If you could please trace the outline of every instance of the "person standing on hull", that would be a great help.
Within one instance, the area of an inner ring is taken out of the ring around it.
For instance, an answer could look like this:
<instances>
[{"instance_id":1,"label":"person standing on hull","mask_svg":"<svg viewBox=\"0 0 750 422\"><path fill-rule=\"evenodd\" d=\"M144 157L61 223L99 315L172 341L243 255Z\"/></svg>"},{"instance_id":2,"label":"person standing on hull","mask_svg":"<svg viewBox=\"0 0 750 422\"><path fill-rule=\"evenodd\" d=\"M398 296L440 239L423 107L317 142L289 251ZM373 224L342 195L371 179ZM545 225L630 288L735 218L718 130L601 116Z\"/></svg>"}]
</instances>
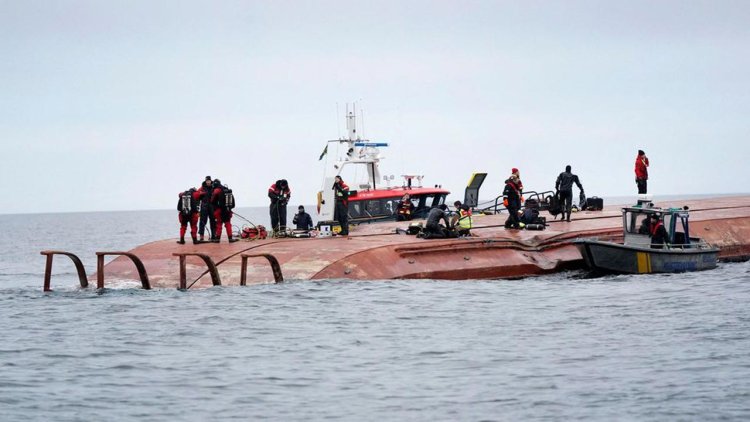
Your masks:
<instances>
[{"instance_id":1,"label":"person standing on hull","mask_svg":"<svg viewBox=\"0 0 750 422\"><path fill-rule=\"evenodd\" d=\"M229 244L238 241L238 239L233 238L231 219L233 215L232 209L235 205L232 190L226 186L222 185L220 179L214 179L213 184L214 189L212 193L211 202L214 212L214 217L216 221L215 237L212 238L212 242L219 243L221 237L223 224L226 230Z\"/></svg>"},{"instance_id":2,"label":"person standing on hull","mask_svg":"<svg viewBox=\"0 0 750 422\"><path fill-rule=\"evenodd\" d=\"M522 194L523 190L523 185L520 177L520 173L519 169L515 168L512 168L512 171L511 178L514 178L516 186L519 192L519 194ZM521 202L523 202L523 199L521 199Z\"/></svg>"},{"instance_id":3,"label":"person standing on hull","mask_svg":"<svg viewBox=\"0 0 750 422\"><path fill-rule=\"evenodd\" d=\"M298 212L293 218L293 222L298 230L303 230L308 231L313 228L313 224L311 216L305 212L304 206L300 205L298 208Z\"/></svg>"},{"instance_id":4,"label":"person standing on hull","mask_svg":"<svg viewBox=\"0 0 750 422\"><path fill-rule=\"evenodd\" d=\"M343 181L341 177L337 175L334 182L333 186L335 201L334 218L339 224L341 228L340 235L346 236L349 234L348 215L348 204L349 188L347 184Z\"/></svg>"},{"instance_id":5,"label":"person standing on hull","mask_svg":"<svg viewBox=\"0 0 750 422\"><path fill-rule=\"evenodd\" d=\"M200 237L200 241L204 241L204 233L208 222L208 227L211 240L215 237L214 234L216 224L211 203L211 199L213 191L212 180L210 176L207 175L199 190L201 193L200 220L198 232Z\"/></svg>"},{"instance_id":6,"label":"person standing on hull","mask_svg":"<svg viewBox=\"0 0 750 422\"><path fill-rule=\"evenodd\" d=\"M518 168L512 168L510 179L511 177L515 182L516 187L519 194L519 198L520 202L519 209L524 204L523 189L523 185L520 176L520 172Z\"/></svg>"},{"instance_id":7,"label":"person standing on hull","mask_svg":"<svg viewBox=\"0 0 750 422\"><path fill-rule=\"evenodd\" d=\"M201 197L201 192L193 188L192 188L177 195L179 198L177 206L177 210L179 211L178 218L181 226L180 229L180 240L176 242L179 244L185 244L185 236L188 223L191 225L191 236L194 244L198 244L199 242L197 238L197 226L198 222Z\"/></svg>"},{"instance_id":8,"label":"person standing on hull","mask_svg":"<svg viewBox=\"0 0 750 422\"><path fill-rule=\"evenodd\" d=\"M503 193L503 202L509 214L509 216L505 223L505 228L521 229L518 212L521 206L521 191L519 187L520 181L514 172L509 179L505 180L505 185Z\"/></svg>"},{"instance_id":9,"label":"person standing on hull","mask_svg":"<svg viewBox=\"0 0 750 422\"><path fill-rule=\"evenodd\" d=\"M573 196L572 189L574 183L577 185L582 196L585 193L577 175L571 173L571 165L567 165L564 172L560 173L556 181L556 190L562 203L562 220L566 220L566 212L567 214L567 221L570 223L572 207L572 200Z\"/></svg>"},{"instance_id":10,"label":"person standing on hull","mask_svg":"<svg viewBox=\"0 0 750 422\"><path fill-rule=\"evenodd\" d=\"M288 183L285 179L280 179L270 186L268 192L268 196L271 201L269 210L271 221L271 225L274 232L280 231L282 227L286 228L286 207L290 197L290 191Z\"/></svg>"},{"instance_id":11,"label":"person standing on hull","mask_svg":"<svg viewBox=\"0 0 750 422\"><path fill-rule=\"evenodd\" d=\"M648 158L643 150L638 150L638 155L635 161L635 181L637 185L638 190L638 194L647 194L647 188L648 172L649 162Z\"/></svg>"}]
</instances>

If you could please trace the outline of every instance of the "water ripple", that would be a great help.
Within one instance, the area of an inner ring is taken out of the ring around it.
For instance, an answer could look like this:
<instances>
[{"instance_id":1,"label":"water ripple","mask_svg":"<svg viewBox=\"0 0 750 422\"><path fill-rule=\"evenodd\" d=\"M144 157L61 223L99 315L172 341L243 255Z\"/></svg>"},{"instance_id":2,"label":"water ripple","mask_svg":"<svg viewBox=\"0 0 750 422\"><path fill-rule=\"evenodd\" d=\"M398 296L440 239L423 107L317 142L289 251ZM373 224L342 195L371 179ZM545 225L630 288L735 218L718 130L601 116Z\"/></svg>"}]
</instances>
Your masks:
<instances>
[{"instance_id":1,"label":"water ripple","mask_svg":"<svg viewBox=\"0 0 750 422\"><path fill-rule=\"evenodd\" d=\"M584 280L575 272L518 280L455 282L412 280L357 282L332 280L180 292L170 289L145 291L135 288L107 289L103 292L61 286L51 293L42 293L39 274L13 266L13 274L34 274L0 287L0 370L0 412L5 420L21 421L138 420L362 420L659 420L750 419L750 262L725 264L710 272L664 276L617 276Z\"/></svg>"}]
</instances>

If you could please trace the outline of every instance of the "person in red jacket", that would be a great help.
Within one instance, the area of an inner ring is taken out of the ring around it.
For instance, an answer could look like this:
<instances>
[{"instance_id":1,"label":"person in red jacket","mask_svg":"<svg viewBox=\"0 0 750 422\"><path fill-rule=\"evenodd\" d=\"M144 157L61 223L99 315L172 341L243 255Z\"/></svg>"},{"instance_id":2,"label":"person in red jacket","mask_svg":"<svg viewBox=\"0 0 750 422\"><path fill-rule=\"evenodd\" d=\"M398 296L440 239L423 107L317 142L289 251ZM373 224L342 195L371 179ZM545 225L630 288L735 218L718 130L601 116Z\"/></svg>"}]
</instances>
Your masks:
<instances>
[{"instance_id":1,"label":"person in red jacket","mask_svg":"<svg viewBox=\"0 0 750 422\"><path fill-rule=\"evenodd\" d=\"M178 218L181 226L180 229L180 240L176 242L180 244L185 244L185 235L188 223L191 225L191 236L194 244L198 244L199 242L197 238L197 227L200 211L201 191L192 188L178 194L178 198L177 210L179 211Z\"/></svg>"},{"instance_id":2,"label":"person in red jacket","mask_svg":"<svg viewBox=\"0 0 750 422\"><path fill-rule=\"evenodd\" d=\"M668 247L668 242L669 236L667 231L663 223L660 218L657 214L652 214L650 217L650 222L651 248L658 249L662 249L666 243Z\"/></svg>"},{"instance_id":3,"label":"person in red jacket","mask_svg":"<svg viewBox=\"0 0 750 422\"><path fill-rule=\"evenodd\" d=\"M643 150L639 150L638 155L635 161L635 179L638 189L638 194L646 194L647 190L648 170L649 162L648 158Z\"/></svg>"},{"instance_id":4,"label":"person in red jacket","mask_svg":"<svg viewBox=\"0 0 750 422\"><path fill-rule=\"evenodd\" d=\"M339 224L341 228L340 235L344 236L348 236L349 232L348 217L348 207L349 187L339 175L335 176L335 181L332 187L334 191L335 203L334 214L334 218Z\"/></svg>"},{"instance_id":5,"label":"person in red jacket","mask_svg":"<svg viewBox=\"0 0 750 422\"><path fill-rule=\"evenodd\" d=\"M412 214L415 209L415 207L410 198L410 194L406 193L399 202L397 206L396 215L396 221L405 221L412 220Z\"/></svg>"},{"instance_id":6,"label":"person in red jacket","mask_svg":"<svg viewBox=\"0 0 750 422\"><path fill-rule=\"evenodd\" d=\"M212 194L211 201L214 211L214 217L216 221L215 237L211 239L213 243L219 243L221 236L223 223L227 233L228 242L232 243L238 241L238 239L233 238L231 219L233 215L232 209L234 208L234 198L231 189L221 184L220 179L216 179L212 182L214 188Z\"/></svg>"}]
</instances>

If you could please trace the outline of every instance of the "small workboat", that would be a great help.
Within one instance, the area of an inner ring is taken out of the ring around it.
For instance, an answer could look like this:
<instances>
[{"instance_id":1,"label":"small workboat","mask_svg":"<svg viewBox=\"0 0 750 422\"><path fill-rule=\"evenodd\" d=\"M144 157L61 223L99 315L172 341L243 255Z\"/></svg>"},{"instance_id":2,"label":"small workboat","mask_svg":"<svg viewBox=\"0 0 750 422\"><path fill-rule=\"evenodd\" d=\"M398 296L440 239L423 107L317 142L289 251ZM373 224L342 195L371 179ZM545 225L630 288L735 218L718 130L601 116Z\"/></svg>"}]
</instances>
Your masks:
<instances>
[{"instance_id":1,"label":"small workboat","mask_svg":"<svg viewBox=\"0 0 750 422\"><path fill-rule=\"evenodd\" d=\"M689 236L689 212L688 208L656 208L647 200L642 200L636 205L622 209L623 227L623 243L594 238L580 239L574 241L588 267L598 273L627 273L631 274L652 273L671 273L706 270L716 267L719 249L709 245L702 239ZM662 222L667 233L666 244L657 245L652 243L652 239L649 222L654 215Z\"/></svg>"}]
</instances>

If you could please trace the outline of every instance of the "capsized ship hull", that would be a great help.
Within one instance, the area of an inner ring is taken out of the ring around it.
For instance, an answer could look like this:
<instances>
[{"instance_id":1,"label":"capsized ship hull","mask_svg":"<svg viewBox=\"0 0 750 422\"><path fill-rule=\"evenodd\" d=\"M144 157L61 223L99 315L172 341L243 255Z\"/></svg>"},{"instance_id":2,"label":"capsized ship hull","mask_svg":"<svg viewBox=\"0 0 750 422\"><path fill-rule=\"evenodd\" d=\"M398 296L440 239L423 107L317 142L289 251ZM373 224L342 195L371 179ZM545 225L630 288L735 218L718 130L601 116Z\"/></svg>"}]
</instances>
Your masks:
<instances>
[{"instance_id":1,"label":"capsized ship hull","mask_svg":"<svg viewBox=\"0 0 750 422\"><path fill-rule=\"evenodd\" d=\"M270 254L278 260L285 280L351 279L356 280L421 279L448 279L452 280L518 278L586 267L584 261L573 240L581 238L608 237L614 241L622 238L622 220L619 206L611 206L602 211L576 213L571 223L549 220L551 225L544 231L504 230L505 214L475 217L474 237L442 240L424 240L408 235L395 233L397 228L406 228L407 222L391 222L353 227L348 237L297 239L291 238L244 241L234 243L177 245L173 238L146 244L129 251L142 259L153 287L174 288L179 286L180 264L174 252L196 252L206 254L216 263L222 286L239 285L242 271L242 254ZM719 259L740 259L750 257L750 195L687 201L667 202L662 206L691 206L691 229L713 246L719 248ZM138 280L138 272L126 257L119 257L103 267L107 287L121 279ZM187 257L186 273L187 287L195 288L212 286L212 279L203 261L196 257ZM247 284L268 283L275 281L268 261L262 258L249 258L247 262Z\"/></svg>"}]
</instances>

